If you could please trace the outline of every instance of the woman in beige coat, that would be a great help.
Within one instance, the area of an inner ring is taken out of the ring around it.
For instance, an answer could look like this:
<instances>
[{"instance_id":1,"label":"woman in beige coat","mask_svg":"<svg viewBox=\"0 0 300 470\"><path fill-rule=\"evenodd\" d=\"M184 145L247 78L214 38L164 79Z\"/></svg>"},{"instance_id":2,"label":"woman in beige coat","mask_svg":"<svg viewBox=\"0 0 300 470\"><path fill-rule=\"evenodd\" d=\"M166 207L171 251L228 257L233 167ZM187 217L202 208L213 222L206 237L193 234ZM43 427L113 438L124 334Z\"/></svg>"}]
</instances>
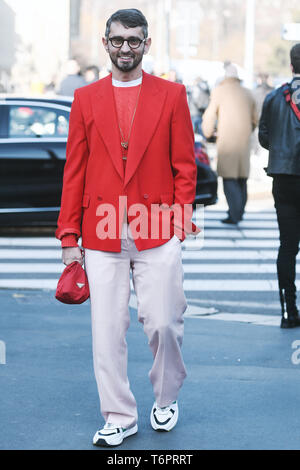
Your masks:
<instances>
[{"instance_id":1,"label":"woman in beige coat","mask_svg":"<svg viewBox=\"0 0 300 470\"><path fill-rule=\"evenodd\" d=\"M232 65L226 68L225 79L212 91L210 103L203 116L202 127L203 134L208 138L217 130L217 152L218 156L217 167L217 174L223 178L224 193L229 207L228 217L221 222L235 224L242 219L247 198L247 178L249 177L250 165L250 160L251 134L257 125L257 115L255 102L250 90L243 87L238 77L236 68Z\"/></svg>"}]
</instances>

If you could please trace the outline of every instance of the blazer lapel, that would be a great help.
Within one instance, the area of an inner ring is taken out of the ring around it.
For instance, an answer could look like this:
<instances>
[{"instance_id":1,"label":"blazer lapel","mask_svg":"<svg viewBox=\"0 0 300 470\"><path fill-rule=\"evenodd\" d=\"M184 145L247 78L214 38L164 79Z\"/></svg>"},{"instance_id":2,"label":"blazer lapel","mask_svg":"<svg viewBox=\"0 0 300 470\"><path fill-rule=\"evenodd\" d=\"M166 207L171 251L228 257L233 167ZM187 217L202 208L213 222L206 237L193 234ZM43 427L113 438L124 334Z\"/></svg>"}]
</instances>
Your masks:
<instances>
[{"instance_id":1,"label":"blazer lapel","mask_svg":"<svg viewBox=\"0 0 300 470\"><path fill-rule=\"evenodd\" d=\"M122 154L120 142L120 138L115 102L113 94L112 80L111 75L109 75L101 81L101 88L92 98L92 109L96 127L103 140L114 165L122 180L124 179L124 167L122 158Z\"/></svg>"},{"instance_id":2,"label":"blazer lapel","mask_svg":"<svg viewBox=\"0 0 300 470\"><path fill-rule=\"evenodd\" d=\"M141 160L154 133L159 121L163 108L166 96L166 91L158 87L156 80L152 78L152 76L144 72L143 73L143 80L139 100L133 125L128 149L128 153L125 173L124 186L126 186L136 171Z\"/></svg>"}]
</instances>

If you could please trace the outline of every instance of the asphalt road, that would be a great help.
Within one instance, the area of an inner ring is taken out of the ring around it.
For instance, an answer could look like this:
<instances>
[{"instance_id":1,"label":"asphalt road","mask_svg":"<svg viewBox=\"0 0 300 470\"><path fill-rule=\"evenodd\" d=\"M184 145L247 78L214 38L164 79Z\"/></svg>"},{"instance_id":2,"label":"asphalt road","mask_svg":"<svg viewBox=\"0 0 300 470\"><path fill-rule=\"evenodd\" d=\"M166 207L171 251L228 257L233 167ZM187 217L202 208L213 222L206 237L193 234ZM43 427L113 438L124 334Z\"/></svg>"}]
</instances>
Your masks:
<instances>
[{"instance_id":1,"label":"asphalt road","mask_svg":"<svg viewBox=\"0 0 300 470\"><path fill-rule=\"evenodd\" d=\"M275 326L266 326L236 321L225 321L202 317L186 318L183 350L188 376L179 395L180 417L177 427L169 433L157 433L150 428L149 415L153 400L152 388L148 377L152 359L142 327L136 320L136 310L131 308L132 321L127 336L129 351L129 379L138 404L139 414L139 433L126 440L117 450L209 450L300 449L300 424L298 411L300 407L300 366L295 341L300 341L300 329L282 330ZM92 446L92 435L103 422L100 413L92 362L89 302L79 306L67 306L56 301L53 291L37 290L1 290L0 338L3 353L0 359L0 387L1 391L0 410L0 449L38 449L103 450ZM3 344L7 350L4 358Z\"/></svg>"}]
</instances>

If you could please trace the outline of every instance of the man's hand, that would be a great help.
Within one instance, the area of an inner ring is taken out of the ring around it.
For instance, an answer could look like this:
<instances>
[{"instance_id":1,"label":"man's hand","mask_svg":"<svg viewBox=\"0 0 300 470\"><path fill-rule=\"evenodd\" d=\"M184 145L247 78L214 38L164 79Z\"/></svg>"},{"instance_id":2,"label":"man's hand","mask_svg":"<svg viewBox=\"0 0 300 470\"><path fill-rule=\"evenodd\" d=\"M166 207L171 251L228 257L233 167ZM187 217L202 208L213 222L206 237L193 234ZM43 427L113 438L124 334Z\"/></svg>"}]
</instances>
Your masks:
<instances>
[{"instance_id":1,"label":"man's hand","mask_svg":"<svg viewBox=\"0 0 300 470\"><path fill-rule=\"evenodd\" d=\"M83 258L81 250L79 247L64 247L66 248L62 248L62 261L66 266L70 264L75 261L78 261L82 266L83 262Z\"/></svg>"}]
</instances>

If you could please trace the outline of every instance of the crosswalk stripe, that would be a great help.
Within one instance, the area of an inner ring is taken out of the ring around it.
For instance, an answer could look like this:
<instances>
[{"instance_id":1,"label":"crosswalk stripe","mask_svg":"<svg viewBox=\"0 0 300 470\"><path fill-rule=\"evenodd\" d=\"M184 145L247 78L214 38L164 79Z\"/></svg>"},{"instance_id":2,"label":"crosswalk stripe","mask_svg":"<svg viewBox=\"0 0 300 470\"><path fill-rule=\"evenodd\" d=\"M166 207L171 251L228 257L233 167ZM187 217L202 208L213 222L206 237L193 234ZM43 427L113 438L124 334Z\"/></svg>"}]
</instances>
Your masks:
<instances>
[{"instance_id":1,"label":"crosswalk stripe","mask_svg":"<svg viewBox=\"0 0 300 470\"><path fill-rule=\"evenodd\" d=\"M54 238L48 237L0 237L0 246L6 246L10 247L19 246L42 247L42 246L50 247L54 247L61 248L61 242L53 237Z\"/></svg>"},{"instance_id":2,"label":"crosswalk stripe","mask_svg":"<svg viewBox=\"0 0 300 470\"><path fill-rule=\"evenodd\" d=\"M267 239L263 240L249 239L235 239L235 237L231 240L227 238L218 240L214 238L204 238L204 240L199 239L199 241L189 240L185 240L183 243L183 249L192 249L211 248L255 248L259 247L264 248L274 248L279 246L279 239ZM8 243L2 243L0 238L0 246L7 248L0 248L0 257L5 256L6 250L12 253L15 247L35 247L31 252L35 258L34 251L38 252L39 247L45 247L45 251L43 250L46 254L46 249L52 246L57 248L60 253L61 253L60 245L53 244L44 239L43 243L36 244L31 241L26 242L19 239L9 245ZM20 254L22 253L20 248L18 252ZM15 257L13 253L11 257Z\"/></svg>"},{"instance_id":3,"label":"crosswalk stripe","mask_svg":"<svg viewBox=\"0 0 300 470\"><path fill-rule=\"evenodd\" d=\"M256 280L248 279L250 280L230 279L214 279L210 280L194 279L186 279L184 282L184 289L187 291L212 291L216 292L223 291L269 291L278 291L278 281L274 279L275 280ZM300 281L296 281L297 289L300 289Z\"/></svg>"},{"instance_id":4,"label":"crosswalk stripe","mask_svg":"<svg viewBox=\"0 0 300 470\"><path fill-rule=\"evenodd\" d=\"M0 279L0 288L13 289L44 289L55 290L57 285L57 279Z\"/></svg>"},{"instance_id":5,"label":"crosswalk stripe","mask_svg":"<svg viewBox=\"0 0 300 470\"><path fill-rule=\"evenodd\" d=\"M228 280L220 279L206 280L196 279L194 280L184 280L184 288L186 292L205 291L205 292L212 291L216 292L225 291L254 291L265 292L278 291L278 284L277 280L246 280L234 279ZM56 289L57 283L57 279L0 279L0 288L41 289ZM298 290L300 287L300 281L295 282Z\"/></svg>"},{"instance_id":6,"label":"crosswalk stripe","mask_svg":"<svg viewBox=\"0 0 300 470\"><path fill-rule=\"evenodd\" d=\"M252 212L248 211L244 216L243 221L240 222L240 224L250 220L259 220L257 221L266 220L272 220L276 221L277 220L276 213L275 211L265 212ZM204 209L204 220L209 219L217 220L221 221L223 218L227 217L227 212L225 211L217 211L211 208L207 209Z\"/></svg>"},{"instance_id":7,"label":"crosswalk stripe","mask_svg":"<svg viewBox=\"0 0 300 470\"><path fill-rule=\"evenodd\" d=\"M61 263L0 263L0 273L61 273L65 266Z\"/></svg>"},{"instance_id":8,"label":"crosswalk stripe","mask_svg":"<svg viewBox=\"0 0 300 470\"><path fill-rule=\"evenodd\" d=\"M258 325L271 326L279 326L281 321L281 315L274 316L276 315L260 315L254 314L232 313L218 313L211 315L203 315L202 318L212 320L235 321L254 324ZM190 313L188 312L183 315L186 317L193 317L193 318L197 317L197 313Z\"/></svg>"},{"instance_id":9,"label":"crosswalk stripe","mask_svg":"<svg viewBox=\"0 0 300 470\"><path fill-rule=\"evenodd\" d=\"M183 269L186 274L201 274L205 273L212 274L258 274L277 274L276 263L268 264L253 264L249 263L243 264L227 264L229 263L219 264L183 263ZM61 263L0 263L0 273L61 273L65 266ZM297 273L300 272L300 261L297 265Z\"/></svg>"},{"instance_id":10,"label":"crosswalk stripe","mask_svg":"<svg viewBox=\"0 0 300 470\"><path fill-rule=\"evenodd\" d=\"M233 249L223 250L199 250L195 251L186 249L182 251L182 256L183 260L223 260L236 260L243 259L247 260L263 259L276 259L278 254L278 250L243 250L237 251ZM11 260L20 259L61 259L61 249L57 250L38 249L34 250L22 249L9 249L1 250L0 248L0 259L13 259Z\"/></svg>"},{"instance_id":11,"label":"crosswalk stripe","mask_svg":"<svg viewBox=\"0 0 300 470\"><path fill-rule=\"evenodd\" d=\"M61 249L57 250L53 249L53 250L42 249L42 250L36 249L38 250L20 249L0 249L0 259L61 259L62 254Z\"/></svg>"},{"instance_id":12,"label":"crosswalk stripe","mask_svg":"<svg viewBox=\"0 0 300 470\"><path fill-rule=\"evenodd\" d=\"M203 247L214 248L270 248L274 248L279 246L279 240L272 239L268 240L258 240L240 239L236 240L220 239L221 240L214 239L204 238L203 243ZM184 241L184 248L189 249L193 249L193 247L197 246L194 241Z\"/></svg>"},{"instance_id":13,"label":"crosswalk stripe","mask_svg":"<svg viewBox=\"0 0 300 470\"><path fill-rule=\"evenodd\" d=\"M274 238L278 239L279 237L279 231L277 230L266 229L260 230L254 230L242 229L241 232L243 236L249 239L252 238Z\"/></svg>"},{"instance_id":14,"label":"crosswalk stripe","mask_svg":"<svg viewBox=\"0 0 300 470\"><path fill-rule=\"evenodd\" d=\"M259 230L270 229L278 229L278 225L277 221L267 220L269 221L261 220L260 221L254 220L247 220L239 223L237 228L234 229L237 231L247 229ZM224 225L221 221L213 219L204 219L204 224L205 228L209 229L214 228L219 228L224 230L233 230L232 226L228 226Z\"/></svg>"},{"instance_id":15,"label":"crosswalk stripe","mask_svg":"<svg viewBox=\"0 0 300 470\"><path fill-rule=\"evenodd\" d=\"M204 236L207 235L211 238L226 238L230 237L235 238L246 238L250 239L255 238L266 238L270 239L274 238L278 239L279 235L279 231L277 230L266 229L262 230L247 230L243 229L239 230L235 229L236 230L216 229L209 229L204 228Z\"/></svg>"},{"instance_id":16,"label":"crosswalk stripe","mask_svg":"<svg viewBox=\"0 0 300 470\"><path fill-rule=\"evenodd\" d=\"M275 211L247 212L238 227L226 226L220 221L226 216L226 212L210 208L204 210L204 220L202 238L195 240L186 239L182 244L183 269L185 274L184 287L189 304L184 317L202 318L227 321L237 321L261 325L278 326L280 322L280 305L274 302L266 306L259 302L260 297L237 295L233 297L232 292L251 293L278 292L276 261L278 255L279 235L277 220ZM56 289L58 279L65 266L61 262L61 243L53 237L0 237L0 244L0 282L0 289L45 289L52 292ZM131 280L131 289L130 306L137 309L137 301ZM204 295L206 292L225 293L214 302L213 297ZM233 313L218 311L224 308L235 311L240 309L240 313ZM299 253L296 273L300 272L300 254ZM269 314L278 310L278 316ZM253 313L245 314L245 309ZM298 290L300 281L296 282ZM226 297L225 292L230 293Z\"/></svg>"},{"instance_id":17,"label":"crosswalk stripe","mask_svg":"<svg viewBox=\"0 0 300 470\"><path fill-rule=\"evenodd\" d=\"M188 250L182 250L182 258L185 262L185 260L194 260L192 261L201 260L232 260L273 260L277 258L278 254L278 250L241 250L237 251L233 249L229 249L227 250L200 250L196 251Z\"/></svg>"},{"instance_id":18,"label":"crosswalk stripe","mask_svg":"<svg viewBox=\"0 0 300 470\"><path fill-rule=\"evenodd\" d=\"M187 273L201 273L224 274L238 274L277 274L277 268L275 263L269 264L207 264L203 264L199 263L197 264L183 264L184 272ZM300 272L300 262L297 265L297 273Z\"/></svg>"}]
</instances>

